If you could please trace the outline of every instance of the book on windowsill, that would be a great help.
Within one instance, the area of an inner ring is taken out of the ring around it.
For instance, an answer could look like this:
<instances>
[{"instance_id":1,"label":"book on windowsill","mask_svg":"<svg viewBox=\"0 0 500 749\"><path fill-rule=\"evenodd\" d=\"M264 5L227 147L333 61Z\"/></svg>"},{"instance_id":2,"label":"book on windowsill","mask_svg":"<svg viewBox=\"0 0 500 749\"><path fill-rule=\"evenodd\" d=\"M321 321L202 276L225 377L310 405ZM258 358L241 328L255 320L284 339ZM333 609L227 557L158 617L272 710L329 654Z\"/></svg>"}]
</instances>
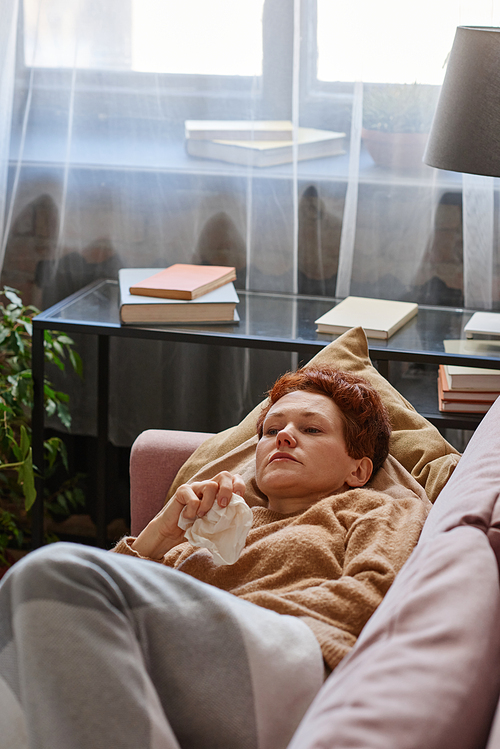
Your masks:
<instances>
[{"instance_id":1,"label":"book on windowsill","mask_svg":"<svg viewBox=\"0 0 500 749\"><path fill-rule=\"evenodd\" d=\"M500 391L500 369L482 368L460 365L445 364L444 367L449 388L456 390L487 391ZM443 341L446 353L480 356L490 355L496 357L500 357L500 341L490 340L473 340L450 339Z\"/></svg>"},{"instance_id":2,"label":"book on windowsill","mask_svg":"<svg viewBox=\"0 0 500 749\"><path fill-rule=\"evenodd\" d=\"M472 338L475 336L485 336L489 337L494 336L500 337L500 313L486 312L475 312L464 327L464 332L467 338Z\"/></svg>"},{"instance_id":3,"label":"book on windowsill","mask_svg":"<svg viewBox=\"0 0 500 749\"><path fill-rule=\"evenodd\" d=\"M239 301L233 282L229 283L193 300L187 300L141 296L129 292L131 286L143 280L154 273L155 268L129 268L118 270L120 297L120 319L122 323L141 325L159 325L183 323L190 324L234 323L240 320L235 306Z\"/></svg>"},{"instance_id":4,"label":"book on windowsill","mask_svg":"<svg viewBox=\"0 0 500 749\"><path fill-rule=\"evenodd\" d=\"M192 156L247 166L262 167L278 165L292 162L294 157L294 144L292 140L285 141L275 140L236 140L222 139L206 140L189 138L185 140L187 153ZM297 156L298 160L327 157L344 153L344 145L345 133L307 128L298 128L297 145Z\"/></svg>"},{"instance_id":5,"label":"book on windowsill","mask_svg":"<svg viewBox=\"0 0 500 749\"><path fill-rule=\"evenodd\" d=\"M456 412L486 413L499 395L500 391L488 391L464 390L454 389L450 387L446 373L446 369L444 365L439 365L438 383L439 411Z\"/></svg>"},{"instance_id":6,"label":"book on windowsill","mask_svg":"<svg viewBox=\"0 0 500 749\"><path fill-rule=\"evenodd\" d=\"M185 138L211 140L252 140L291 141L293 130L292 122L288 120L185 120Z\"/></svg>"},{"instance_id":7,"label":"book on windowsill","mask_svg":"<svg viewBox=\"0 0 500 749\"><path fill-rule=\"evenodd\" d=\"M130 293L142 296L149 296L163 298L192 300L237 279L235 267L187 264L178 263L156 272L139 282L133 284L130 288Z\"/></svg>"},{"instance_id":8,"label":"book on windowsill","mask_svg":"<svg viewBox=\"0 0 500 749\"><path fill-rule=\"evenodd\" d=\"M362 326L368 338L387 339L416 315L418 311L417 303L349 296L315 321L317 333L341 334L352 328Z\"/></svg>"}]
</instances>

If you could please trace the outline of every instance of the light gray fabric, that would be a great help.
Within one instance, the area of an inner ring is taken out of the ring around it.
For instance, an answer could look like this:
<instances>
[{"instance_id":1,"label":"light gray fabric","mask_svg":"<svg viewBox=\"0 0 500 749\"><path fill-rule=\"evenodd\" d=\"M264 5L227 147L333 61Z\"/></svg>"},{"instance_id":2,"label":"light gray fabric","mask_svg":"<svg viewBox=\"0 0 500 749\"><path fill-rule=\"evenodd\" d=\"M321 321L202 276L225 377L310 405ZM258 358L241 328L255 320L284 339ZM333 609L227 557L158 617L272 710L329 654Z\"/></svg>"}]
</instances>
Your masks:
<instances>
[{"instance_id":1,"label":"light gray fabric","mask_svg":"<svg viewBox=\"0 0 500 749\"><path fill-rule=\"evenodd\" d=\"M55 544L32 553L12 568L0 587L0 697L9 710L0 710L0 736L17 735L16 749L108 749L112 747L143 749L254 749L278 749L287 745L295 729L323 681L323 663L320 648L308 627L297 619L268 611L162 565L74 544Z\"/></svg>"}]
</instances>

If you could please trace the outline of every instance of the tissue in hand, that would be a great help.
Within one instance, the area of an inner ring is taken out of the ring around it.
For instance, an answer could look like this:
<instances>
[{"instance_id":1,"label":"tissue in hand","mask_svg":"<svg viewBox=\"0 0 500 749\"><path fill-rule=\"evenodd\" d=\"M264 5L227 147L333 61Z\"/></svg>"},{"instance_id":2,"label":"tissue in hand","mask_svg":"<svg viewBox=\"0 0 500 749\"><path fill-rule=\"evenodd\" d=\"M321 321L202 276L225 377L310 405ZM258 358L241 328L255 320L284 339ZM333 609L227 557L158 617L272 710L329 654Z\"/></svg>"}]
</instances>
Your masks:
<instances>
[{"instance_id":1,"label":"tissue in hand","mask_svg":"<svg viewBox=\"0 0 500 749\"><path fill-rule=\"evenodd\" d=\"M194 521L184 518L185 507L181 513L178 523L179 527L185 531L185 538L193 547L204 547L211 551L216 566L235 564L245 544L246 538L251 527L253 518L251 510L242 497L233 494L227 507L221 508L216 502L205 516Z\"/></svg>"}]
</instances>

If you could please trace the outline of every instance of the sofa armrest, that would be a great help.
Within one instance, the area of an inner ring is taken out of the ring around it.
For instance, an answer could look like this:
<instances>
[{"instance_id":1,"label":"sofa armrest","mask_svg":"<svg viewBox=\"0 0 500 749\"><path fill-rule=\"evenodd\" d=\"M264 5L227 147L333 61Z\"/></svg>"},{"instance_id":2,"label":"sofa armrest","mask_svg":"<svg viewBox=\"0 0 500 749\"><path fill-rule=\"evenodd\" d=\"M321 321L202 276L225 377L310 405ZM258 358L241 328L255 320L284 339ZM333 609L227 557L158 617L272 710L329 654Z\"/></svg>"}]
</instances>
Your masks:
<instances>
[{"instance_id":1,"label":"sofa armrest","mask_svg":"<svg viewBox=\"0 0 500 749\"><path fill-rule=\"evenodd\" d=\"M137 535L162 507L169 488L179 469L195 449L212 434L209 433L151 429L143 432L137 437L132 446L130 458L130 487L131 531L132 535Z\"/></svg>"}]
</instances>

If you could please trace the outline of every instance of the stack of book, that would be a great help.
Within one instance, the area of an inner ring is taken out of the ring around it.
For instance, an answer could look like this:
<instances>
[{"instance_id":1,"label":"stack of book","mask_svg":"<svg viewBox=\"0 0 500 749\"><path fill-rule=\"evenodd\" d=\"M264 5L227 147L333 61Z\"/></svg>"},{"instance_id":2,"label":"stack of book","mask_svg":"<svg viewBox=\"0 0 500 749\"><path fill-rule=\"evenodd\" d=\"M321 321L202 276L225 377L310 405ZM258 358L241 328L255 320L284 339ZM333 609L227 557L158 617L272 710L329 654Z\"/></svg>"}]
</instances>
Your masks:
<instances>
[{"instance_id":1,"label":"stack of book","mask_svg":"<svg viewBox=\"0 0 500 749\"><path fill-rule=\"evenodd\" d=\"M459 365L440 365L438 377L439 410L443 412L464 412L482 414L486 413L500 394L500 370L471 367ZM447 353L459 353L471 355L489 353L493 355L500 355L500 345L498 341L446 340L444 344Z\"/></svg>"},{"instance_id":2,"label":"stack of book","mask_svg":"<svg viewBox=\"0 0 500 749\"><path fill-rule=\"evenodd\" d=\"M121 323L130 324L212 323L238 322L239 318L235 307L239 300L233 282L236 278L235 268L226 266L211 266L184 264L176 264L162 270L151 268L128 268L119 270L120 310Z\"/></svg>"},{"instance_id":3,"label":"stack of book","mask_svg":"<svg viewBox=\"0 0 500 749\"><path fill-rule=\"evenodd\" d=\"M185 140L187 153L195 157L218 160L235 164L257 167L266 167L292 162L296 152L298 160L327 157L345 153L344 147L345 133L319 129L298 127L295 138L291 121L226 121L186 120L185 125Z\"/></svg>"}]
</instances>

